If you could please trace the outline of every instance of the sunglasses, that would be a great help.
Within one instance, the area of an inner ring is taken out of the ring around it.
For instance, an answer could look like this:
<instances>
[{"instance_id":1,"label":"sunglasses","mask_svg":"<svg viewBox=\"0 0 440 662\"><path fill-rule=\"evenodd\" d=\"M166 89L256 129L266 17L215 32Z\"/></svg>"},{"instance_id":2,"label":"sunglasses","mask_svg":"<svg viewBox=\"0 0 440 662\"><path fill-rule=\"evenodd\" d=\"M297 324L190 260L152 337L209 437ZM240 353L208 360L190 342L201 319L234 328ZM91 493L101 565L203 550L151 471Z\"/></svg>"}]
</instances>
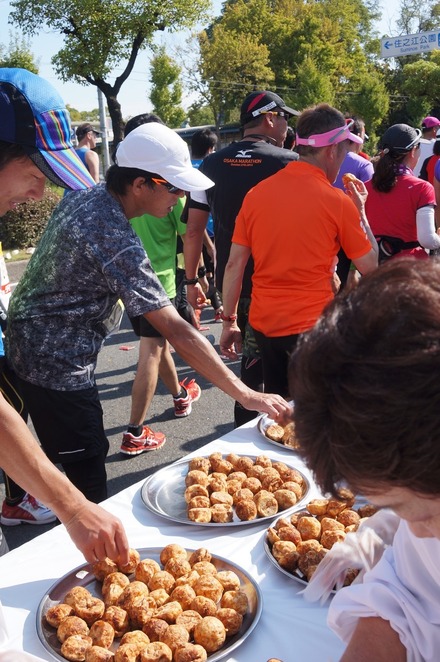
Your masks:
<instances>
[{"instance_id":1,"label":"sunglasses","mask_svg":"<svg viewBox=\"0 0 440 662\"><path fill-rule=\"evenodd\" d=\"M151 178L151 182L152 181L156 184L164 186L167 189L169 193L174 194L178 193L179 192L183 192L183 189L180 188L175 186L163 179L155 178Z\"/></svg>"},{"instance_id":2,"label":"sunglasses","mask_svg":"<svg viewBox=\"0 0 440 662\"><path fill-rule=\"evenodd\" d=\"M261 114L266 114L270 113L273 115L274 115L285 118L287 120L289 119L290 115L289 113L282 111L265 111L260 113Z\"/></svg>"},{"instance_id":3,"label":"sunglasses","mask_svg":"<svg viewBox=\"0 0 440 662\"><path fill-rule=\"evenodd\" d=\"M352 119L347 119L346 122L345 126L343 127L336 133L328 139L328 143L330 144L334 142L339 136L345 132L349 132L352 127L354 124L354 120Z\"/></svg>"}]
</instances>

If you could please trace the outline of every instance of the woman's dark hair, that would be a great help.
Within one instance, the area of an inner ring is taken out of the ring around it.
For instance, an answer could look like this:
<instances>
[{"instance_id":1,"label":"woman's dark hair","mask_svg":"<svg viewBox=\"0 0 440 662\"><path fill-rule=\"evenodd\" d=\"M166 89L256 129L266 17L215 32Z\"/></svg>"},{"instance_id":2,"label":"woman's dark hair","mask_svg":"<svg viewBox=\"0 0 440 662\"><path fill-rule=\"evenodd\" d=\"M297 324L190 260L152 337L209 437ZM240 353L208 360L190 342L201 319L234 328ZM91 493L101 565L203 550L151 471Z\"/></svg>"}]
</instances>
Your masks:
<instances>
[{"instance_id":1,"label":"woman's dark hair","mask_svg":"<svg viewBox=\"0 0 440 662\"><path fill-rule=\"evenodd\" d=\"M440 262L435 260L423 261L402 257L389 261L362 278L358 286L345 294L339 295L329 304L313 329L304 334L292 356L289 367L289 384L294 403L294 417L296 432L305 460L324 491L335 492L339 481L344 480L357 492L380 490L389 487L404 487L423 495L440 495Z\"/></svg>"},{"instance_id":2,"label":"woman's dark hair","mask_svg":"<svg viewBox=\"0 0 440 662\"><path fill-rule=\"evenodd\" d=\"M386 193L391 191L395 185L397 180L397 174L399 166L408 154L410 151L396 151L390 150L386 153L382 154L375 163L375 168L372 180L372 185L375 190Z\"/></svg>"},{"instance_id":3,"label":"woman's dark hair","mask_svg":"<svg viewBox=\"0 0 440 662\"><path fill-rule=\"evenodd\" d=\"M124 195L126 192L129 185L132 184L134 180L140 177L144 178L147 185L153 188L155 184L151 181L152 177L162 179L159 175L135 168L121 167L115 164L110 166L106 173L106 186L107 190L119 195Z\"/></svg>"},{"instance_id":4,"label":"woman's dark hair","mask_svg":"<svg viewBox=\"0 0 440 662\"><path fill-rule=\"evenodd\" d=\"M27 154L21 145L10 143L4 141L0 141L0 171L5 167L12 161L21 159L27 155Z\"/></svg>"}]
</instances>

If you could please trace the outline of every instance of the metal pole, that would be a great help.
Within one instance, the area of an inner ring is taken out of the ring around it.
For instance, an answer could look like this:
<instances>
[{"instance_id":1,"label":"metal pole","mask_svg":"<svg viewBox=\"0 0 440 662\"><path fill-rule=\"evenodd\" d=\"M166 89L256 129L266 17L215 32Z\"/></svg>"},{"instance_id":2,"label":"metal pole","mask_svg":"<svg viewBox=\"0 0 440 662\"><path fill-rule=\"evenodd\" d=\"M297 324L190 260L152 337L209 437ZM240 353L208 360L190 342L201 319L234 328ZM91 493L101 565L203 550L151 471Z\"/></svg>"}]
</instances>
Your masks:
<instances>
[{"instance_id":1,"label":"metal pole","mask_svg":"<svg viewBox=\"0 0 440 662\"><path fill-rule=\"evenodd\" d=\"M102 150L104 162L104 175L110 166L109 145L107 131L106 119L105 112L105 98L102 91L98 88L98 102L99 106L100 128L102 139Z\"/></svg>"}]
</instances>

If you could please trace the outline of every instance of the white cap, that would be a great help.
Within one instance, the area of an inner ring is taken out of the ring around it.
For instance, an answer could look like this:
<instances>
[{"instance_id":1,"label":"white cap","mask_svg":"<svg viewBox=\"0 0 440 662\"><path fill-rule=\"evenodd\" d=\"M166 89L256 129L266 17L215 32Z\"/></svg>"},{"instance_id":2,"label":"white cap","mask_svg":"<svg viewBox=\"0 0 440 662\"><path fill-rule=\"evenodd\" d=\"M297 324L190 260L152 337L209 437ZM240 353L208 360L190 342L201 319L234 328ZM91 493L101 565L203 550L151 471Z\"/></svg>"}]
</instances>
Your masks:
<instances>
[{"instance_id":1,"label":"white cap","mask_svg":"<svg viewBox=\"0 0 440 662\"><path fill-rule=\"evenodd\" d=\"M205 190L213 186L214 182L197 169L192 166L189 150L187 144L175 131L157 122L153 122L139 126L128 134L118 145L115 158L116 164L121 167L134 168L157 174L171 184L185 191Z\"/></svg>"}]
</instances>

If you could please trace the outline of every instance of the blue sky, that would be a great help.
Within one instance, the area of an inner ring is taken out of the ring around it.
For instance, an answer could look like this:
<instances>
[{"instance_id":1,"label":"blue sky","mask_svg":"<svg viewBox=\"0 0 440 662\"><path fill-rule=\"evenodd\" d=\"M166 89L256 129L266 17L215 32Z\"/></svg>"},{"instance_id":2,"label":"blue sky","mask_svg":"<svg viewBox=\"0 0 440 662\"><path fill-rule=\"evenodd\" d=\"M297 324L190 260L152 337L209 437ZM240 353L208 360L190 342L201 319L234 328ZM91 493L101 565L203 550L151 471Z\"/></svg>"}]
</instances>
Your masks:
<instances>
[{"instance_id":1,"label":"blue sky","mask_svg":"<svg viewBox=\"0 0 440 662\"><path fill-rule=\"evenodd\" d=\"M90 110L98 107L97 92L96 88L92 86L83 86L73 83L63 83L56 76L50 62L51 58L59 49L62 43L61 37L54 33L46 31L31 39L31 50L39 61L40 75L50 81L58 90L66 103L79 110ZM150 52L146 50L141 52L136 62L134 70L128 81L124 84L118 97L121 104L124 118L151 110L151 103L148 97L148 79ZM400 0L382 0L386 6L382 11L382 20L377 27L380 34L397 35L394 28L395 21L399 14ZM10 40L9 34L12 29L7 23L7 19L9 12L9 0L0 0L0 43L7 46ZM188 37L188 33L178 33L158 36L158 43L166 45L168 51L179 45L184 44ZM213 0L213 15L219 15L221 7L221 0ZM115 71L115 77L120 72Z\"/></svg>"}]
</instances>

